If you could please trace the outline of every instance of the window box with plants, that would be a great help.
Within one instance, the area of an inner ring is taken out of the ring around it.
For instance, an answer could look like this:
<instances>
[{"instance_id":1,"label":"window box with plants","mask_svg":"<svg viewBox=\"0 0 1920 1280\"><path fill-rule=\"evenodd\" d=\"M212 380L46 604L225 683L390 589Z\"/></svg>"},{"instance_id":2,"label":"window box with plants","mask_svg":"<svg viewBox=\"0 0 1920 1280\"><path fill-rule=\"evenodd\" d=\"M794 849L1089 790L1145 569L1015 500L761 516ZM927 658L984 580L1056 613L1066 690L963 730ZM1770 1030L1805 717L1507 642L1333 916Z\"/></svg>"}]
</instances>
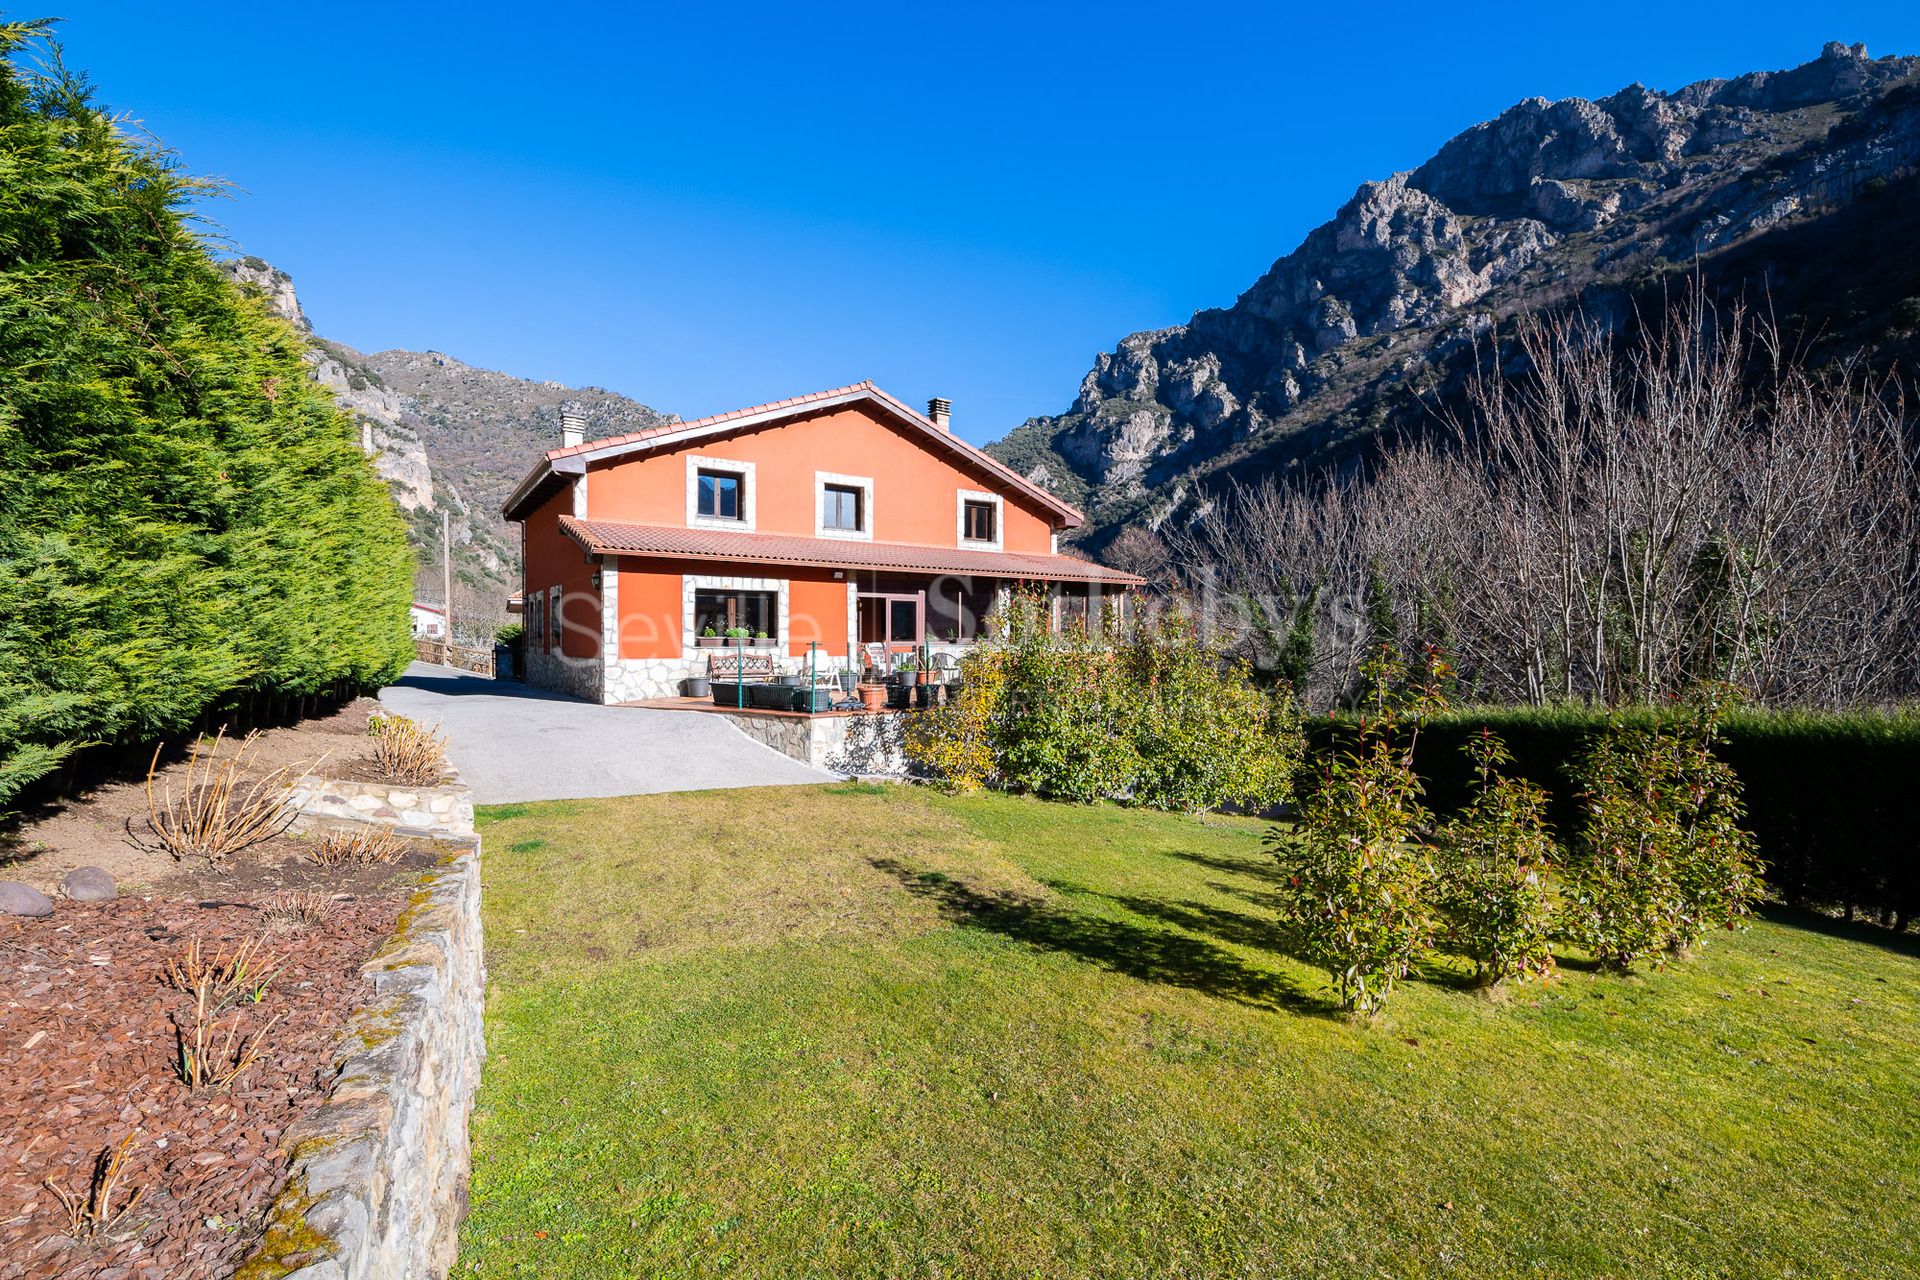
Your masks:
<instances>
[{"instance_id":1,"label":"window box with plants","mask_svg":"<svg viewBox=\"0 0 1920 1280\"><path fill-rule=\"evenodd\" d=\"M744 627L736 627L718 630L710 626L697 637L697 646L704 648L724 648L769 649L776 647L777 642L764 631L756 633Z\"/></svg>"}]
</instances>

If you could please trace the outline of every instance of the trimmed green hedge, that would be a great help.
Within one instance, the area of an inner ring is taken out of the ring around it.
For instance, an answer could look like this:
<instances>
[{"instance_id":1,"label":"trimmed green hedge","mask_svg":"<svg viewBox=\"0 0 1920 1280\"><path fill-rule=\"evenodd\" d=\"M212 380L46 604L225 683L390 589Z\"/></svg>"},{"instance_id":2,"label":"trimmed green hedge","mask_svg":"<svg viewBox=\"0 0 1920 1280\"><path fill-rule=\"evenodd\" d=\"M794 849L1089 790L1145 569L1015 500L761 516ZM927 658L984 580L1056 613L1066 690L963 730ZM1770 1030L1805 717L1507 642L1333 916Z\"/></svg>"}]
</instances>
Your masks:
<instances>
[{"instance_id":1,"label":"trimmed green hedge","mask_svg":"<svg viewBox=\"0 0 1920 1280\"><path fill-rule=\"evenodd\" d=\"M180 174L169 156L134 140L35 48L44 24L0 24L0 472L0 805L87 743L133 743L180 732L221 702L312 697L385 681L407 661L412 557L387 488L358 449L351 425L308 371L305 339L234 285L191 220L204 186Z\"/></svg>"},{"instance_id":2,"label":"trimmed green hedge","mask_svg":"<svg viewBox=\"0 0 1920 1280\"><path fill-rule=\"evenodd\" d=\"M1749 827L1757 837L1773 890L1787 902L1862 911L1903 926L1920 908L1920 829L1913 802L1920 796L1920 713L1818 713L1743 711L1727 717L1720 753L1744 783ZM1578 807L1570 770L1589 737L1607 727L1606 713L1578 708L1464 708L1424 724L1414 760L1432 807L1441 814L1455 813L1468 799L1469 766L1461 745L1484 726L1501 735L1515 757L1510 770L1550 791L1555 831L1565 838L1577 825ZM1309 725L1310 743L1319 751L1341 736L1341 720L1323 719ZM1623 720L1651 720L1652 710L1622 711Z\"/></svg>"}]
</instances>

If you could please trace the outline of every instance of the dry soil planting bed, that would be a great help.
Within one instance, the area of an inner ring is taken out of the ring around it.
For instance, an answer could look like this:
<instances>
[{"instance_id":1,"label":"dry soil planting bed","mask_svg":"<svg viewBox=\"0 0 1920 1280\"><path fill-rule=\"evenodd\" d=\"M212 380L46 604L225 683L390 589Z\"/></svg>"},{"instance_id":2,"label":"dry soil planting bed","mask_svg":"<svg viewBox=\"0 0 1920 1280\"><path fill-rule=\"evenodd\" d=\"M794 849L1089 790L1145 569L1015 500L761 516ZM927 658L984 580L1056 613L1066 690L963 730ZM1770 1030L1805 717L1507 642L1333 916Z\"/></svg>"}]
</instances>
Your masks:
<instances>
[{"instance_id":1,"label":"dry soil planting bed","mask_svg":"<svg viewBox=\"0 0 1920 1280\"><path fill-rule=\"evenodd\" d=\"M404 901L398 893L334 900L325 920L296 931L268 933L266 943L283 967L258 1005L241 1000L219 1020L250 1033L278 1014L260 1059L228 1089L195 1096L178 1078L179 1048L173 1016L190 1023L193 999L163 984L163 969L197 937L206 953L224 951L266 927L261 911L250 906L126 898L102 904L61 903L48 919L0 918L0 1280L188 1280L227 1276L260 1235L260 1216L286 1176L279 1140L289 1124L323 1100L337 1038L350 1011L370 994L359 967L391 931ZM142 1192L131 1213L88 1241L66 1235L67 1217L47 1178L84 1198L97 1157L133 1133L114 1205Z\"/></svg>"},{"instance_id":2,"label":"dry soil planting bed","mask_svg":"<svg viewBox=\"0 0 1920 1280\"><path fill-rule=\"evenodd\" d=\"M180 863L151 846L144 755L125 775L108 780L76 797L46 804L0 838L0 880L21 880L53 895L62 875L78 866L97 865L113 875L122 894L148 892L161 896L221 896L258 879L261 888L302 887L296 868L278 869L303 855L306 846L287 836L241 852L221 871L211 871L204 862ZM360 697L328 715L261 731L245 745L242 734L227 735L220 743L218 759L225 760L245 749L244 782L284 768L287 783L316 766L329 776L346 777L371 772L374 743L368 732L369 718L379 707L374 700ZM184 792L188 760L184 742L162 757L153 783L157 794ZM273 868L275 873L255 877L257 868Z\"/></svg>"}]
</instances>

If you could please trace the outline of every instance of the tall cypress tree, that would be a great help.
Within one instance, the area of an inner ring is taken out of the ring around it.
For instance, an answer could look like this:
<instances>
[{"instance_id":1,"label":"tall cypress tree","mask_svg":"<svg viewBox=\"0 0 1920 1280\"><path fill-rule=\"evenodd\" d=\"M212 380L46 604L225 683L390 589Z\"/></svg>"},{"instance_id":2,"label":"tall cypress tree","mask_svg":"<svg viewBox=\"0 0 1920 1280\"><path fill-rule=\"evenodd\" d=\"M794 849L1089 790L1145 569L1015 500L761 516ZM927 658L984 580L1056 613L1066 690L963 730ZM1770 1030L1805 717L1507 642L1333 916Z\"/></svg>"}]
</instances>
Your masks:
<instances>
[{"instance_id":1,"label":"tall cypress tree","mask_svg":"<svg viewBox=\"0 0 1920 1280\"><path fill-rule=\"evenodd\" d=\"M303 338L222 272L190 216L206 185L184 175L169 155L131 139L60 64L43 22L0 23L0 805L83 743L142 740L181 729L219 699L249 692L302 695L390 678L406 661L412 555L385 486L356 447L351 424L307 373ZM50 51L41 70L25 65L24 54L38 44Z\"/></svg>"}]
</instances>

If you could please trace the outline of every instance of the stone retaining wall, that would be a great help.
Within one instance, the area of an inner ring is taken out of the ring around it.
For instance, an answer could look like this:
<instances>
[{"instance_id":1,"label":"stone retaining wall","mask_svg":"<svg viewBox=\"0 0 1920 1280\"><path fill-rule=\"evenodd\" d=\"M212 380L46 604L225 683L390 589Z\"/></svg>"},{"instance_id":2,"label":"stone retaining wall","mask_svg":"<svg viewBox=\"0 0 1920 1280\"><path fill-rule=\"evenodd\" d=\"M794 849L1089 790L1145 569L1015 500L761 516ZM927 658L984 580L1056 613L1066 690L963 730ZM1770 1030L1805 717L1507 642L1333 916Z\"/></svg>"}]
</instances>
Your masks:
<instances>
[{"instance_id":1,"label":"stone retaining wall","mask_svg":"<svg viewBox=\"0 0 1920 1280\"><path fill-rule=\"evenodd\" d=\"M482 1015L484 996L478 839L472 837L424 879L388 941L362 969L374 986L374 998L352 1016L337 1052L335 1078L321 1107L289 1128L287 1141L293 1153L288 1182L269 1210L266 1234L258 1251L235 1273L235 1280L393 1280L445 1276L454 1261L470 1171L468 1120L484 1053Z\"/></svg>"},{"instance_id":2,"label":"stone retaining wall","mask_svg":"<svg viewBox=\"0 0 1920 1280\"><path fill-rule=\"evenodd\" d=\"M813 717L756 715L715 711L749 737L802 762L834 772L851 775L903 777L910 771L902 746L907 713L894 711Z\"/></svg>"},{"instance_id":3,"label":"stone retaining wall","mask_svg":"<svg viewBox=\"0 0 1920 1280\"><path fill-rule=\"evenodd\" d=\"M468 1124L484 1054L484 984L479 838L473 834L473 804L467 787L405 788L308 776L295 786L296 825L318 830L348 822L381 823L433 839L444 857L416 886L390 937L361 970L372 986L372 999L351 1016L335 1051L335 1074L323 1105L287 1130L291 1159L287 1183L269 1209L262 1244L234 1275L239 1280L440 1280L455 1260L471 1169Z\"/></svg>"},{"instance_id":4,"label":"stone retaining wall","mask_svg":"<svg viewBox=\"0 0 1920 1280\"><path fill-rule=\"evenodd\" d=\"M459 834L471 834L474 829L474 807L470 789L450 770L450 781L440 786L422 787L391 783L350 781L307 775L296 781L287 802L299 812L293 827L304 831L316 819L346 819L385 823L417 832Z\"/></svg>"}]
</instances>

